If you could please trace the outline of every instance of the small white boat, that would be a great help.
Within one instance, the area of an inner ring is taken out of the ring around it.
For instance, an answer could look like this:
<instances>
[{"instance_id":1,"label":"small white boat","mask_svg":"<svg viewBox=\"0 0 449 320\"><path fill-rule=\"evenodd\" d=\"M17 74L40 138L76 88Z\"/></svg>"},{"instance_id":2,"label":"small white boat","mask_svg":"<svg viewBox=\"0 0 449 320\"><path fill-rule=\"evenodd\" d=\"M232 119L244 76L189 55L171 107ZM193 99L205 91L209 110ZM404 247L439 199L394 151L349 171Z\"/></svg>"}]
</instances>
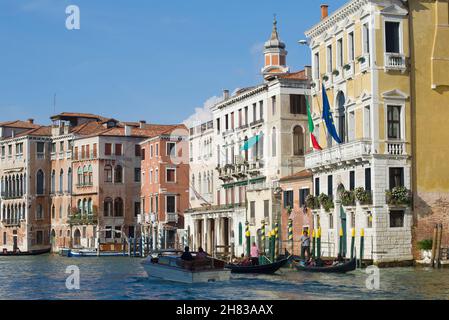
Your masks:
<instances>
[{"instance_id":1,"label":"small white boat","mask_svg":"<svg viewBox=\"0 0 449 320\"><path fill-rule=\"evenodd\" d=\"M195 252L191 254L195 257L193 261L185 261L181 259L182 252L176 251L166 251L153 254L143 261L142 264L149 277L152 277L164 280L190 284L197 283L203 283L223 281L228 281L230 278L231 271L224 268L224 262L209 257L200 259L196 258Z\"/></svg>"},{"instance_id":2,"label":"small white boat","mask_svg":"<svg viewBox=\"0 0 449 320\"><path fill-rule=\"evenodd\" d=\"M100 252L100 254L99 255L96 249L81 249L79 250L69 250L66 254L67 257L99 257L97 256L104 257L127 256L127 254L122 252Z\"/></svg>"}]
</instances>

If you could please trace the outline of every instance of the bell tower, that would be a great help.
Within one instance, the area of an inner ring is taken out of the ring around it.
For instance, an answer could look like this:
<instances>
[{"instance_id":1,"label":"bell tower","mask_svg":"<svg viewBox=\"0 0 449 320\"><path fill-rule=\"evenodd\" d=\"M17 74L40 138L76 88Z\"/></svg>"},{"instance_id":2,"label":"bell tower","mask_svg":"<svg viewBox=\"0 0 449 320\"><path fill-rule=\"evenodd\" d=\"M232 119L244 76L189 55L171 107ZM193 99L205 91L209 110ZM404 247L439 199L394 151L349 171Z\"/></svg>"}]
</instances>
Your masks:
<instances>
[{"instance_id":1,"label":"bell tower","mask_svg":"<svg viewBox=\"0 0 449 320\"><path fill-rule=\"evenodd\" d=\"M277 28L277 23L276 16L274 14L273 27L270 39L265 43L264 48L264 66L262 70L265 79L271 76L281 74L288 73L289 69L286 64L286 60L287 52L285 49L285 44L280 41Z\"/></svg>"}]
</instances>

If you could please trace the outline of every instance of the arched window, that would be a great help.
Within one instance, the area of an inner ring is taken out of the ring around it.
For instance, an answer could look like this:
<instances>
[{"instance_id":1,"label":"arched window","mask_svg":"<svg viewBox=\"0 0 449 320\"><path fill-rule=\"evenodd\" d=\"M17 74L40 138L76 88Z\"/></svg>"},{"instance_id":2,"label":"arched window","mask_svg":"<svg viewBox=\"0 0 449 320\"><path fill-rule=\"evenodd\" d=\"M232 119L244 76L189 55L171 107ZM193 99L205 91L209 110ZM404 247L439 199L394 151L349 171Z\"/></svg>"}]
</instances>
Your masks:
<instances>
[{"instance_id":1,"label":"arched window","mask_svg":"<svg viewBox=\"0 0 449 320\"><path fill-rule=\"evenodd\" d=\"M37 204L36 211L36 219L39 220L43 219L43 209L41 204Z\"/></svg>"},{"instance_id":2,"label":"arched window","mask_svg":"<svg viewBox=\"0 0 449 320\"><path fill-rule=\"evenodd\" d=\"M123 168L119 165L118 164L115 168L115 178L114 182L117 183L122 183L123 181Z\"/></svg>"},{"instance_id":3,"label":"arched window","mask_svg":"<svg viewBox=\"0 0 449 320\"><path fill-rule=\"evenodd\" d=\"M300 156L304 155L304 135L303 128L300 126L296 126L293 130L293 154L296 156Z\"/></svg>"},{"instance_id":4,"label":"arched window","mask_svg":"<svg viewBox=\"0 0 449 320\"><path fill-rule=\"evenodd\" d=\"M52 194L55 193L56 189L55 184L56 183L55 180L55 170L53 170L51 174L51 192Z\"/></svg>"},{"instance_id":5,"label":"arched window","mask_svg":"<svg viewBox=\"0 0 449 320\"><path fill-rule=\"evenodd\" d=\"M88 185L93 185L93 169L91 165L89 165L88 168Z\"/></svg>"},{"instance_id":6,"label":"arched window","mask_svg":"<svg viewBox=\"0 0 449 320\"><path fill-rule=\"evenodd\" d=\"M78 186L82 186L83 184L83 171L81 166L77 168L79 169L77 171L78 181Z\"/></svg>"},{"instance_id":7,"label":"arched window","mask_svg":"<svg viewBox=\"0 0 449 320\"><path fill-rule=\"evenodd\" d=\"M116 198L114 204L114 216L117 217L122 217L123 215L123 200L120 198Z\"/></svg>"},{"instance_id":8,"label":"arched window","mask_svg":"<svg viewBox=\"0 0 449 320\"><path fill-rule=\"evenodd\" d=\"M56 218L55 207L53 204L51 210L51 215L52 219L55 219Z\"/></svg>"},{"instance_id":9,"label":"arched window","mask_svg":"<svg viewBox=\"0 0 449 320\"><path fill-rule=\"evenodd\" d=\"M276 129L274 126L272 129L272 157L276 157L277 153L277 136Z\"/></svg>"},{"instance_id":10,"label":"arched window","mask_svg":"<svg viewBox=\"0 0 449 320\"><path fill-rule=\"evenodd\" d=\"M88 214L91 215L93 214L93 205L92 200L93 199L89 198L87 204L87 206Z\"/></svg>"},{"instance_id":11,"label":"arched window","mask_svg":"<svg viewBox=\"0 0 449 320\"><path fill-rule=\"evenodd\" d=\"M112 166L110 165L106 165L104 169L105 181L106 182L112 182L113 180Z\"/></svg>"},{"instance_id":12,"label":"arched window","mask_svg":"<svg viewBox=\"0 0 449 320\"><path fill-rule=\"evenodd\" d=\"M346 141L346 130L347 126L346 121L345 98L344 93L340 91L337 96L337 102L338 110L337 108L338 116L338 134L341 141L344 142Z\"/></svg>"},{"instance_id":13,"label":"arched window","mask_svg":"<svg viewBox=\"0 0 449 320\"><path fill-rule=\"evenodd\" d=\"M83 214L85 215L89 214L89 210L88 203L87 199L83 199Z\"/></svg>"},{"instance_id":14,"label":"arched window","mask_svg":"<svg viewBox=\"0 0 449 320\"><path fill-rule=\"evenodd\" d=\"M78 214L82 214L83 210L82 204L82 200L80 198L77 203L77 210Z\"/></svg>"},{"instance_id":15,"label":"arched window","mask_svg":"<svg viewBox=\"0 0 449 320\"><path fill-rule=\"evenodd\" d=\"M63 181L64 173L63 169L60 170L59 185L59 191L61 195L63 192Z\"/></svg>"},{"instance_id":16,"label":"arched window","mask_svg":"<svg viewBox=\"0 0 449 320\"><path fill-rule=\"evenodd\" d=\"M83 185L87 185L89 184L88 177L88 168L89 167L85 166L83 168Z\"/></svg>"},{"instance_id":17,"label":"arched window","mask_svg":"<svg viewBox=\"0 0 449 320\"><path fill-rule=\"evenodd\" d=\"M113 216L113 201L112 199L108 197L109 198L105 198L104 203L104 216L107 217Z\"/></svg>"},{"instance_id":18,"label":"arched window","mask_svg":"<svg viewBox=\"0 0 449 320\"><path fill-rule=\"evenodd\" d=\"M72 191L72 187L73 177L72 170L70 167L68 170L68 178L67 176L68 183L67 181L68 185L68 191L71 195Z\"/></svg>"},{"instance_id":19,"label":"arched window","mask_svg":"<svg viewBox=\"0 0 449 320\"><path fill-rule=\"evenodd\" d=\"M42 170L38 170L36 179L37 183L37 188L36 193L39 195L43 195L44 193L44 174Z\"/></svg>"}]
</instances>

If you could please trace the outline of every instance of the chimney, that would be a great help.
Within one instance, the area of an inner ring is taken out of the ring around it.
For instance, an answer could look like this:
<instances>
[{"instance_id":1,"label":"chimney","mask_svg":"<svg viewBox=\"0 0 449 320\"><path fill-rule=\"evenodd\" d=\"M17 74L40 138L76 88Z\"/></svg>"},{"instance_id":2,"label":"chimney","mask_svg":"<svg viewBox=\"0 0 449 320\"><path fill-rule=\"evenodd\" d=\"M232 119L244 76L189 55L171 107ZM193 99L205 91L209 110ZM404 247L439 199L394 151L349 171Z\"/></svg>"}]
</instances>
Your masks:
<instances>
[{"instance_id":1,"label":"chimney","mask_svg":"<svg viewBox=\"0 0 449 320\"><path fill-rule=\"evenodd\" d=\"M328 7L330 7L326 4L322 4L321 7L321 20L323 20L328 17Z\"/></svg>"},{"instance_id":2,"label":"chimney","mask_svg":"<svg viewBox=\"0 0 449 320\"><path fill-rule=\"evenodd\" d=\"M139 121L140 127L140 129L143 129L145 127L146 121L145 120L141 120Z\"/></svg>"},{"instance_id":3,"label":"chimney","mask_svg":"<svg viewBox=\"0 0 449 320\"><path fill-rule=\"evenodd\" d=\"M229 90L225 89L224 91L223 89L223 100L228 100L230 95Z\"/></svg>"},{"instance_id":4,"label":"chimney","mask_svg":"<svg viewBox=\"0 0 449 320\"><path fill-rule=\"evenodd\" d=\"M125 125L125 136L131 136L132 131L132 127L129 125Z\"/></svg>"},{"instance_id":5,"label":"chimney","mask_svg":"<svg viewBox=\"0 0 449 320\"><path fill-rule=\"evenodd\" d=\"M306 77L308 78L306 79L312 79L312 70L311 66L306 66L304 68Z\"/></svg>"},{"instance_id":6,"label":"chimney","mask_svg":"<svg viewBox=\"0 0 449 320\"><path fill-rule=\"evenodd\" d=\"M26 121L29 122L30 124L34 124L34 119L30 118Z\"/></svg>"}]
</instances>

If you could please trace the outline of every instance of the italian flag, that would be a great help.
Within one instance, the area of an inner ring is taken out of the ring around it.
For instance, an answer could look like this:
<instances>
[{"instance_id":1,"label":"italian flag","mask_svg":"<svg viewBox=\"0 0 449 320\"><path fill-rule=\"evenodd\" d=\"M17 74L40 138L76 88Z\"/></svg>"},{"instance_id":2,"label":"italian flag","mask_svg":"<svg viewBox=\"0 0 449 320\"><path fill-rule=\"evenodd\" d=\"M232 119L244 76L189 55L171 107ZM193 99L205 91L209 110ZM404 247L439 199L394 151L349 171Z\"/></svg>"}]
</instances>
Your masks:
<instances>
[{"instance_id":1,"label":"italian flag","mask_svg":"<svg viewBox=\"0 0 449 320\"><path fill-rule=\"evenodd\" d=\"M311 114L311 112L309 102L307 96L306 98L306 102L308 118L308 124L311 137L312 144L314 149L318 150L322 150L316 138L313 133L315 127L313 121Z\"/></svg>"}]
</instances>

